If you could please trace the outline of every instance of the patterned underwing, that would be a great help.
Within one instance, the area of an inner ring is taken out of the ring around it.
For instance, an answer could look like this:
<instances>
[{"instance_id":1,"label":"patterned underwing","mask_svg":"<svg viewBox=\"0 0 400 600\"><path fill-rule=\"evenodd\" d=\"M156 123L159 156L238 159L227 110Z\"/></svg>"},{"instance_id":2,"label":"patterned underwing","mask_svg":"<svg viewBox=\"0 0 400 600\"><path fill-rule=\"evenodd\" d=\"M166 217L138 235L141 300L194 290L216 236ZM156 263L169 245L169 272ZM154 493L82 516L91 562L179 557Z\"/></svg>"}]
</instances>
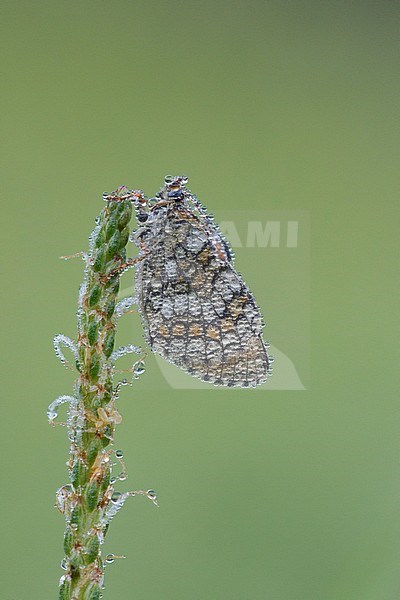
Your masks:
<instances>
[{"instance_id":1,"label":"patterned underwing","mask_svg":"<svg viewBox=\"0 0 400 600\"><path fill-rule=\"evenodd\" d=\"M136 264L135 293L147 340L152 350L190 374L214 385L245 387L253 387L266 381L271 372L272 357L267 354L268 345L262 339L263 318L253 296L242 278L235 270L233 252L204 207L186 186L187 176L166 176L164 185L154 199L149 199L138 193L135 203L138 228L131 237L140 250Z\"/></svg>"}]
</instances>

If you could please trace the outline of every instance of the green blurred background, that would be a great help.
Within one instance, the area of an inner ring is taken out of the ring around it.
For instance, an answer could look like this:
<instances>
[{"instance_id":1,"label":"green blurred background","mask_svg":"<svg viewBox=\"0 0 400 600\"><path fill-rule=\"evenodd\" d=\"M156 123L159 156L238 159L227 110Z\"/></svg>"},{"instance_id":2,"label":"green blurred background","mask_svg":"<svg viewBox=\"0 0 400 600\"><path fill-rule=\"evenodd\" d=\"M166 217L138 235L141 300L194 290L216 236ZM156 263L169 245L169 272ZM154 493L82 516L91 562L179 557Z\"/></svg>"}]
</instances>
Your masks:
<instances>
[{"instance_id":1,"label":"green blurred background","mask_svg":"<svg viewBox=\"0 0 400 600\"><path fill-rule=\"evenodd\" d=\"M290 259L274 260L274 248L255 255L237 248L237 261L268 319L267 335L278 349L293 359L307 390L233 391L171 388L151 356L142 381L122 394L120 409L124 417L115 446L123 448L130 475L125 489L154 487L160 496L159 510L143 498L133 499L114 520L104 550L129 556L107 567L105 598L271 600L396 600L399 596L399 529L398 314L396 310L398 241L397 183L394 176L398 153L398 3L391 1L131 1L1 1L2 86L2 256L3 260L2 435L4 446L1 598L56 599L62 552L63 519L53 507L55 489L66 482L66 431L46 425L47 403L71 390L73 375L60 367L52 351L51 337L59 332L74 336L77 288L82 274L82 261L59 262L58 256L86 248L87 236L102 205L101 193L123 184L155 194L165 173L187 172L191 187L220 220L230 211L303 211L310 216L310 277L298 293L304 270L296 280ZM140 336L140 327L135 316L125 317L123 339Z\"/></svg>"}]
</instances>

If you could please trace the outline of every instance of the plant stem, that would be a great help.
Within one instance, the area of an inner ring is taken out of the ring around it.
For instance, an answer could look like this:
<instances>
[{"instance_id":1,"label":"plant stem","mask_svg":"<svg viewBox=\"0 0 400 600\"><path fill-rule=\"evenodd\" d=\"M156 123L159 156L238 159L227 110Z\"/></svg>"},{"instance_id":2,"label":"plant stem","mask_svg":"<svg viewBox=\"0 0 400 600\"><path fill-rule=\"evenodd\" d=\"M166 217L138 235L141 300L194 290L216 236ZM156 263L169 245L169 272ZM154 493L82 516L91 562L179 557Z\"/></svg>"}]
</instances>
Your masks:
<instances>
[{"instance_id":1,"label":"plant stem","mask_svg":"<svg viewBox=\"0 0 400 600\"><path fill-rule=\"evenodd\" d=\"M129 225L135 193L120 187L114 193L105 197L106 205L96 220L97 224L89 239L89 253L83 256L86 263L84 280L79 293L78 318L78 336L76 344L64 336L55 336L55 350L62 362L67 363L60 349L61 345L67 346L74 354L79 375L75 385L75 396L62 396L50 405L48 415L52 423L57 415L57 407L64 402L69 402L68 423L68 435L71 443L68 465L70 483L60 488L57 493L57 507L65 515L66 525L64 540L65 557L62 563L65 573L60 579L59 600L98 600L102 595L105 562L113 562L114 556L109 554L103 562L101 554L101 547L111 519L122 506L127 497L141 493L156 502L155 494L152 490L121 494L114 490L115 479L112 475L113 459L122 464L121 480L127 478L121 452L112 450L115 426L121 422L121 417L115 406L119 388L126 380L113 387L114 361L120 356L141 350L130 345L113 352L117 319L125 310L116 311L116 301L120 283L120 276L127 266L125 249L129 236ZM139 364L138 372L144 371L143 364L140 360Z\"/></svg>"}]
</instances>

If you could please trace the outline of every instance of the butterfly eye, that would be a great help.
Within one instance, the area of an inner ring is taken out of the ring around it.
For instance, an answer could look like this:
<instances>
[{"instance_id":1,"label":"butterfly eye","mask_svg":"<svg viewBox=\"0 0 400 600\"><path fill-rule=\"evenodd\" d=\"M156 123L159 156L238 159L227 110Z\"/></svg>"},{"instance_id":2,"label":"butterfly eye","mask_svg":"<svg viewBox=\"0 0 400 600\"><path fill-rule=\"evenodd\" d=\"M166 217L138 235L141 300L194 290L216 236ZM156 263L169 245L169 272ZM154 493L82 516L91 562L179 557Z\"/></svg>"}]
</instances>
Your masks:
<instances>
[{"instance_id":1,"label":"butterfly eye","mask_svg":"<svg viewBox=\"0 0 400 600\"><path fill-rule=\"evenodd\" d=\"M184 195L182 191L180 190L176 190L168 193L168 198L171 198L177 201L181 201L184 199Z\"/></svg>"}]
</instances>

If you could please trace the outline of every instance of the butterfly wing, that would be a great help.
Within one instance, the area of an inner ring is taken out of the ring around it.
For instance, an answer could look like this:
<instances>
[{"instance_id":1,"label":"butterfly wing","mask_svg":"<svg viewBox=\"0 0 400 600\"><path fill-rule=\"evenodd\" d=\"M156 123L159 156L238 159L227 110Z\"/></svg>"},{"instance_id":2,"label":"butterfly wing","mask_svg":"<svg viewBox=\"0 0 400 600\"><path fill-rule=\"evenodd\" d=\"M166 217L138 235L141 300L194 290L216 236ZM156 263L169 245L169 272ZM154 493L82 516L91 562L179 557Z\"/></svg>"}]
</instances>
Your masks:
<instances>
[{"instance_id":1,"label":"butterfly wing","mask_svg":"<svg viewBox=\"0 0 400 600\"><path fill-rule=\"evenodd\" d=\"M182 208L161 208L155 211L141 235L142 260L138 263L136 277L136 294L149 345L157 353L194 376L217 385L238 386L255 386L265 381L269 372L270 363L262 337L262 318L252 294L234 268L232 257L226 244L210 221L206 222L189 211Z\"/></svg>"}]
</instances>

